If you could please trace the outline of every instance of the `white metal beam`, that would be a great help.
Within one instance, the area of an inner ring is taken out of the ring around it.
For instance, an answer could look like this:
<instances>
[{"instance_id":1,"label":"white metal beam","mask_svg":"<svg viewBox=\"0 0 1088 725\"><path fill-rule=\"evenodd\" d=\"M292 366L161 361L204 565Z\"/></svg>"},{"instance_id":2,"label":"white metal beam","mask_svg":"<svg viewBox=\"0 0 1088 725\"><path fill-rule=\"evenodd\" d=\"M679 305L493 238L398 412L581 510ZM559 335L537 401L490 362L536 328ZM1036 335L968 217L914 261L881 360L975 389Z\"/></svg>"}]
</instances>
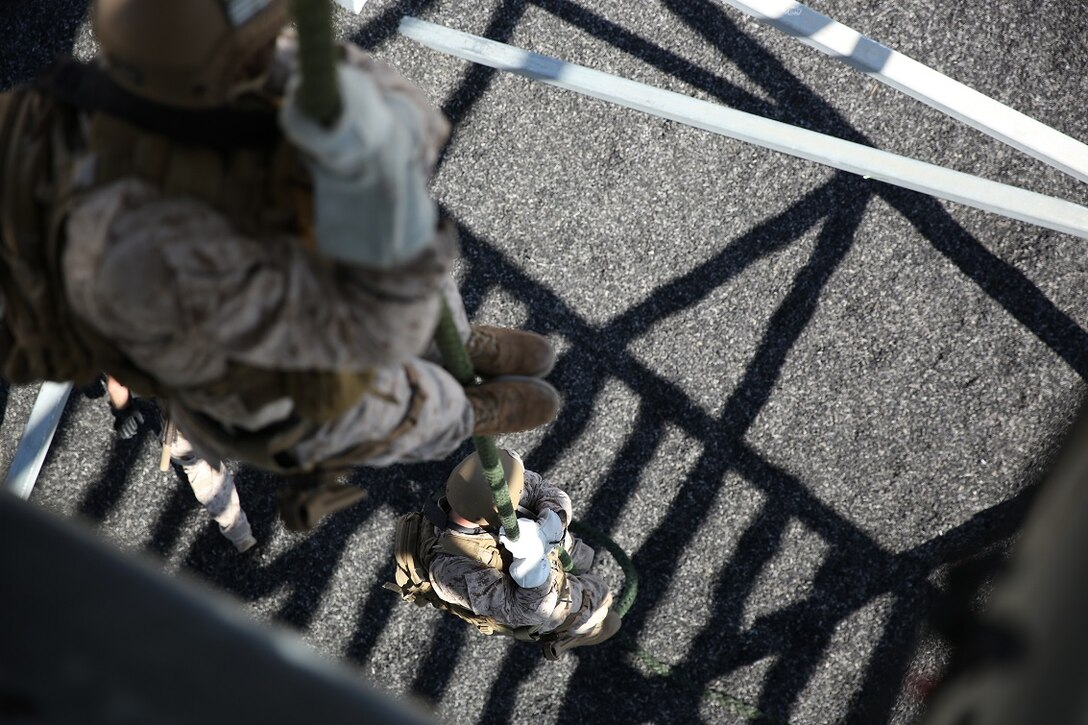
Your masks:
<instances>
[{"instance_id":1,"label":"white metal beam","mask_svg":"<svg viewBox=\"0 0 1088 725\"><path fill-rule=\"evenodd\" d=\"M1082 181L1088 181L1088 146L857 32L793 0L719 0L866 74Z\"/></svg>"},{"instance_id":2,"label":"white metal beam","mask_svg":"<svg viewBox=\"0 0 1088 725\"><path fill-rule=\"evenodd\" d=\"M399 27L402 34L436 50L486 66L522 75L545 83L816 162L856 174L1088 239L1088 209L1070 202L952 170L739 111L513 47L501 43L406 16Z\"/></svg>"},{"instance_id":3,"label":"white metal beam","mask_svg":"<svg viewBox=\"0 0 1088 725\"><path fill-rule=\"evenodd\" d=\"M69 383L43 382L2 487L8 491L25 500L30 496L53 438L73 385Z\"/></svg>"}]
</instances>

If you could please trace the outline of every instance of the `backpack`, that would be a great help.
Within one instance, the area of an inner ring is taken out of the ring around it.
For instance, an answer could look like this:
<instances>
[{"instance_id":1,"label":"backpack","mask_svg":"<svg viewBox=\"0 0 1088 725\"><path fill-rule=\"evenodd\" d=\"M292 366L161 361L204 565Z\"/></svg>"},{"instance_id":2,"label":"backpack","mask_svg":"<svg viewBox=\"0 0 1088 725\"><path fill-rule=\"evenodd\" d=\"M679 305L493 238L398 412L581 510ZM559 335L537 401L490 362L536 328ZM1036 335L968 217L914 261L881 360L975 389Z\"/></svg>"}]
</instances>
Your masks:
<instances>
[{"instance_id":1,"label":"backpack","mask_svg":"<svg viewBox=\"0 0 1088 725\"><path fill-rule=\"evenodd\" d=\"M383 587L401 595L404 600L420 606L428 605L450 613L471 624L484 634L510 637L522 641L545 643L557 639L560 632L539 633L537 626L510 627L489 616L479 615L464 607L441 599L434 590L429 578L429 566L439 551L464 555L466 551L451 551L442 547L439 536L435 531L435 525L424 512L413 512L404 515L397 520L394 551L395 561L394 582L388 582ZM498 549L485 544L480 544L481 549L485 547Z\"/></svg>"},{"instance_id":2,"label":"backpack","mask_svg":"<svg viewBox=\"0 0 1088 725\"><path fill-rule=\"evenodd\" d=\"M61 171L66 154L79 142L78 120L73 109L29 88L0 94L0 276L0 299L4 311L0 317L0 376L17 385L44 380L71 380L81 384L91 382L100 372L85 339L74 333L70 310L63 299L59 267L59 227L63 222L64 210L53 202L63 196L65 180Z\"/></svg>"}]
</instances>

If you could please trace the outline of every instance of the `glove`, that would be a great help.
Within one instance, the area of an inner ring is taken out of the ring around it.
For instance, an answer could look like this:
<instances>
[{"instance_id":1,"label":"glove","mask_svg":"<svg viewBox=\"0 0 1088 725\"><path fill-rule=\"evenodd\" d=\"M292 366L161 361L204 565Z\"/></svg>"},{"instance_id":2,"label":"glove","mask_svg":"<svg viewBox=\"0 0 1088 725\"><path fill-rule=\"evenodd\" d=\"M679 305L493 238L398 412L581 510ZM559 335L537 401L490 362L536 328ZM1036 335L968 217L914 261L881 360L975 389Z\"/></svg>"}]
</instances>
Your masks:
<instances>
[{"instance_id":1,"label":"glove","mask_svg":"<svg viewBox=\"0 0 1088 725\"><path fill-rule=\"evenodd\" d=\"M561 543L565 530L561 517L553 509L546 509L537 517L537 522L540 528L541 536L545 543L546 549L550 550Z\"/></svg>"},{"instance_id":2,"label":"glove","mask_svg":"<svg viewBox=\"0 0 1088 725\"><path fill-rule=\"evenodd\" d=\"M116 410L111 407L111 411L114 417L114 429L119 439L124 440L129 440L133 438L139 430L139 426L144 423L144 418L141 412L131 402L120 410Z\"/></svg>"},{"instance_id":3,"label":"glove","mask_svg":"<svg viewBox=\"0 0 1088 725\"><path fill-rule=\"evenodd\" d=\"M514 558L509 570L510 575L521 588L533 588L544 584L548 579L550 568L546 555L548 549L546 541L542 538L540 526L534 520L519 518L518 523L520 535L517 541L512 541L506 536L504 528L500 527L500 543Z\"/></svg>"},{"instance_id":4,"label":"glove","mask_svg":"<svg viewBox=\"0 0 1088 725\"><path fill-rule=\"evenodd\" d=\"M321 169L339 177L349 177L361 174L380 151L380 146L391 136L396 120L377 86L369 75L355 68L338 65L337 74L342 106L340 115L331 127L326 128L307 116L298 104L298 92L302 78L296 73L289 79L279 117L280 125L288 139Z\"/></svg>"},{"instance_id":5,"label":"glove","mask_svg":"<svg viewBox=\"0 0 1088 725\"><path fill-rule=\"evenodd\" d=\"M289 81L285 103L280 113L280 124L286 136L304 153L314 180L315 236L320 252L338 260L378 269L392 269L416 258L431 242L438 219L437 207L429 195L427 177L419 161L421 140L408 127L413 121L404 115L404 105L387 101L371 76L355 68L339 66L337 70L343 108L335 124L327 129L307 117L297 105L298 76Z\"/></svg>"},{"instance_id":6,"label":"glove","mask_svg":"<svg viewBox=\"0 0 1088 725\"><path fill-rule=\"evenodd\" d=\"M527 559L538 560L545 556L545 541L541 536L540 528L536 521L525 518L518 518L519 538L515 541L510 540L506 535L504 527L500 527L500 542L515 559Z\"/></svg>"}]
</instances>

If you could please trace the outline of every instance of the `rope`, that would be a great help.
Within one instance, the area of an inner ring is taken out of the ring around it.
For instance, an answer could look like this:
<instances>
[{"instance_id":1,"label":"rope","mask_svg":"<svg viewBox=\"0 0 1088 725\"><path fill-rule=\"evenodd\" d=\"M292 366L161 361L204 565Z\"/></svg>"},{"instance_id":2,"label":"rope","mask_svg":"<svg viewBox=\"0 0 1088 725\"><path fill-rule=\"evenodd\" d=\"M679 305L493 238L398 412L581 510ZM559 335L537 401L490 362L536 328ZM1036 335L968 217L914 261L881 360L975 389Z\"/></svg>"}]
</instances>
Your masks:
<instances>
[{"instance_id":1,"label":"rope","mask_svg":"<svg viewBox=\"0 0 1088 725\"><path fill-rule=\"evenodd\" d=\"M339 117L342 107L336 68L337 50L332 29L330 0L291 0L291 10L298 27L301 82L298 93L300 107L311 118L328 127ZM495 443L489 436L473 436L473 443L480 459L482 470L507 536L515 542L519 537L520 531ZM443 298L440 319L435 338L445 367L465 388L477 384L477 377L454 322L448 305ZM624 575L624 588L613 610L621 617L629 610L637 594L638 576L629 558L621 548L601 532L581 522L571 521L570 530L602 545L610 551L622 568ZM559 558L566 572L577 573L568 551L560 547Z\"/></svg>"},{"instance_id":2,"label":"rope","mask_svg":"<svg viewBox=\"0 0 1088 725\"><path fill-rule=\"evenodd\" d=\"M291 11L298 27L299 39L299 61L301 81L298 91L299 105L306 115L327 127L332 125L341 113L341 102L336 65L337 59L337 49L332 30L330 0L291 0Z\"/></svg>"},{"instance_id":3,"label":"rope","mask_svg":"<svg viewBox=\"0 0 1088 725\"><path fill-rule=\"evenodd\" d=\"M474 436L473 441L480 458L483 471L504 526L511 539L516 541L519 534L516 518L494 442L490 437ZM445 366L457 380L467 387L476 384L476 375L466 350L462 343L447 303L443 298L441 314L435 338ZM570 531L607 549L620 565L624 575L624 587L612 609L622 618L635 602L638 589L638 575L629 557L618 545L602 532L587 524L573 520L569 527ZM569 553L560 546L559 557L564 569L573 574L577 572Z\"/></svg>"},{"instance_id":4,"label":"rope","mask_svg":"<svg viewBox=\"0 0 1088 725\"><path fill-rule=\"evenodd\" d=\"M566 573L573 574L577 574L578 572L570 555L564 548L559 547L558 554L559 561Z\"/></svg>"},{"instance_id":5,"label":"rope","mask_svg":"<svg viewBox=\"0 0 1088 725\"><path fill-rule=\"evenodd\" d=\"M496 447L492 438L484 436L474 436L472 440L480 459L483 475L489 486L494 502L507 536L514 541L518 539L520 531ZM440 351L444 366L463 386L468 387L476 384L477 378L471 362L453 320L448 304L443 298L439 323L435 336L435 341Z\"/></svg>"},{"instance_id":6,"label":"rope","mask_svg":"<svg viewBox=\"0 0 1088 725\"><path fill-rule=\"evenodd\" d=\"M748 722L758 722L764 725L773 725L777 722L754 706L740 698L715 688L699 686L673 672L672 667L638 646L634 636L624 634L622 630L615 639L616 645L621 646L641 661L644 666L666 683L694 695L700 700L707 698L726 706L734 716L745 718Z\"/></svg>"},{"instance_id":7,"label":"rope","mask_svg":"<svg viewBox=\"0 0 1088 725\"><path fill-rule=\"evenodd\" d=\"M329 0L291 0L291 8L299 31L299 58L301 81L298 93L300 108L311 118L327 126L333 122L341 112L341 102L336 69L336 50L331 22L331 9ZM520 532L496 446L490 437L474 436L473 441L481 462L482 470L507 536L515 541L519 538ZM446 367L462 385L467 387L476 384L476 375L453 321L448 305L444 300L440 320L435 338Z\"/></svg>"}]
</instances>

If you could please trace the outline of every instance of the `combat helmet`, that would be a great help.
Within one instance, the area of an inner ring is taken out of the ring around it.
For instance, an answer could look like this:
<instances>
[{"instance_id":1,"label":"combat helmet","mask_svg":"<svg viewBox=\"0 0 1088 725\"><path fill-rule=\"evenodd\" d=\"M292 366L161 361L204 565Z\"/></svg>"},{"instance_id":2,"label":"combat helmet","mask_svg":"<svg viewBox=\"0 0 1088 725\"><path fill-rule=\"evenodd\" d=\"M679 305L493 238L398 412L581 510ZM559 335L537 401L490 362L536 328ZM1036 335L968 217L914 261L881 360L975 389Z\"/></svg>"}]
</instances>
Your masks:
<instances>
[{"instance_id":1,"label":"combat helmet","mask_svg":"<svg viewBox=\"0 0 1088 725\"><path fill-rule=\"evenodd\" d=\"M480 526L492 526L497 528L502 522L494 505L489 486L483 474L483 470L477 453L473 453L461 462L448 478L446 486L446 498L452 510L464 518ZM506 479L512 504L516 509L524 487L525 467L518 453L511 450L499 449L499 457Z\"/></svg>"},{"instance_id":2,"label":"combat helmet","mask_svg":"<svg viewBox=\"0 0 1088 725\"><path fill-rule=\"evenodd\" d=\"M265 48L269 48L288 20L288 0L96 0L93 15L94 31L101 46L106 71L117 84L138 96L167 105L185 108L204 108L222 105L231 99L232 90L241 78L243 68Z\"/></svg>"}]
</instances>

